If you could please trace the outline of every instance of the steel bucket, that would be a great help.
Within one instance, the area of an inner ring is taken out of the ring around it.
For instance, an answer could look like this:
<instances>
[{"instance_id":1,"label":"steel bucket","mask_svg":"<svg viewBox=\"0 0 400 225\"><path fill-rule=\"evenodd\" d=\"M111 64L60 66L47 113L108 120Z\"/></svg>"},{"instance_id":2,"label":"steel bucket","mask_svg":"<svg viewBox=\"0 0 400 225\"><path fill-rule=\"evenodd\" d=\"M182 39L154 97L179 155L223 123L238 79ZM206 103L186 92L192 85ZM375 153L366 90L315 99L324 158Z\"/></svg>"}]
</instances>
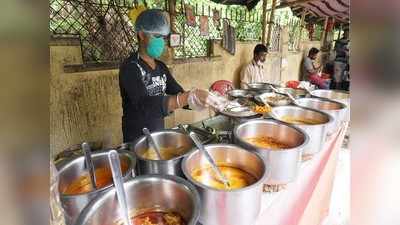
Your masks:
<instances>
[{"instance_id":1,"label":"steel bucket","mask_svg":"<svg viewBox=\"0 0 400 225\"><path fill-rule=\"evenodd\" d=\"M313 125L305 124L291 124L301 129L307 133L309 137L309 143L304 150L303 155L312 155L318 152L323 149L328 133L330 127L333 122L333 118L328 114L317 110L296 106L281 106L279 107L274 107L272 110L274 115L270 115L273 119L284 122L281 117L285 116L289 116L302 118L316 120L318 120L322 123Z\"/></svg>"},{"instance_id":2,"label":"steel bucket","mask_svg":"<svg viewBox=\"0 0 400 225\"><path fill-rule=\"evenodd\" d=\"M271 185L282 184L286 184L295 180L299 169L303 150L304 150L309 141L308 135L300 129L288 124L278 121L270 119L255 119L236 126L234 130L234 136L235 142L244 148L257 152L264 157L266 165L269 165L271 169L271 176L264 183ZM273 138L281 143L288 145L290 148L273 150L271 149L258 147L244 140L247 138L261 137L259 136L265 136Z\"/></svg>"},{"instance_id":3,"label":"steel bucket","mask_svg":"<svg viewBox=\"0 0 400 225\"><path fill-rule=\"evenodd\" d=\"M311 108L317 110L322 111L331 115L334 119L331 129L328 134L331 134L337 131L345 120L346 115L347 111L347 108L345 104L335 101L327 99L317 98L303 98L296 100L296 104L303 107Z\"/></svg>"},{"instance_id":4,"label":"steel bucket","mask_svg":"<svg viewBox=\"0 0 400 225\"><path fill-rule=\"evenodd\" d=\"M156 174L167 174L179 176L183 177L181 166L181 162L184 156L187 155L194 146L193 142L188 135L179 130L174 130L164 130L151 133L152 137L160 148L170 148L168 147L176 148L183 147L188 150L187 153L171 159L167 160L155 160L147 159L142 157L143 153L149 148L149 144L145 136L140 137L133 145L132 149L135 153L137 157L137 171L139 175Z\"/></svg>"},{"instance_id":5,"label":"steel bucket","mask_svg":"<svg viewBox=\"0 0 400 225\"><path fill-rule=\"evenodd\" d=\"M227 165L241 169L251 174L257 179L256 183L243 188L232 190L222 190L207 186L193 179L191 175L194 170L203 167L209 166L208 162L202 153L198 150L191 153L183 159L182 168L184 173L188 180L196 186L200 194L202 203L200 221L202 225L220 225L224 224L235 225L246 225L253 224L257 218L261 208L261 200L264 180L267 178L269 171L264 162L261 156L253 152L248 151L237 146L229 144L214 144L204 146L217 164Z\"/></svg>"},{"instance_id":6,"label":"steel bucket","mask_svg":"<svg viewBox=\"0 0 400 225\"><path fill-rule=\"evenodd\" d=\"M124 183L125 192L127 197L127 202L130 218L151 211L173 212L178 213L183 217L187 225L196 225L200 214L200 197L195 187L187 181L179 177L168 175L158 175L154 174L137 177ZM122 221L122 216L120 213L119 206L115 190L115 188L110 188L107 192L100 195L89 204L82 212L75 225L120 225Z\"/></svg>"},{"instance_id":7,"label":"steel bucket","mask_svg":"<svg viewBox=\"0 0 400 225\"><path fill-rule=\"evenodd\" d=\"M84 207L94 198L101 193L106 191L113 186L111 172L108 159L108 151L92 152L92 159L95 169L104 168L110 172L109 185L90 192L79 194L65 194L66 190L71 183L86 173L87 175L87 169L86 171L84 156L79 156L67 161L64 161L56 165L59 172L59 185L60 199L65 212L66 224L74 224L74 222ZM136 162L136 158L132 152L122 150L118 150L120 156L121 164L126 164L128 168L124 171L124 179L127 180L131 178L134 173L134 170Z\"/></svg>"},{"instance_id":8,"label":"steel bucket","mask_svg":"<svg viewBox=\"0 0 400 225\"><path fill-rule=\"evenodd\" d=\"M350 96L349 92L344 91L340 90L322 90L318 89L318 90L311 91L311 97L321 98L325 98L343 103L344 104L347 106L347 110L345 118L345 121L350 121Z\"/></svg>"}]
</instances>

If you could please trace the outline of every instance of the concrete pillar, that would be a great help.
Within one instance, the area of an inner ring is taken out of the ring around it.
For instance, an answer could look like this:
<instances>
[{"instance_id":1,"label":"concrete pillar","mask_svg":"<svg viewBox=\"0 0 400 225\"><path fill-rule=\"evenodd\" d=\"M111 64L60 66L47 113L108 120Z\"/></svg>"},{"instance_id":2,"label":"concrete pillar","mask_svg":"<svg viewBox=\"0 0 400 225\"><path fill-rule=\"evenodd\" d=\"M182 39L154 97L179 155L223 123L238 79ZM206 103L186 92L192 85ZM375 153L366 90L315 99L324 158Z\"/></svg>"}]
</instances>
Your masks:
<instances>
[{"instance_id":1,"label":"concrete pillar","mask_svg":"<svg viewBox=\"0 0 400 225\"><path fill-rule=\"evenodd\" d=\"M281 57L280 70L280 80L281 84L287 80L287 77L289 77L289 71L288 67L290 62L288 61L289 47L289 35L287 26L283 26L285 27L282 27L280 37L280 53Z\"/></svg>"}]
</instances>

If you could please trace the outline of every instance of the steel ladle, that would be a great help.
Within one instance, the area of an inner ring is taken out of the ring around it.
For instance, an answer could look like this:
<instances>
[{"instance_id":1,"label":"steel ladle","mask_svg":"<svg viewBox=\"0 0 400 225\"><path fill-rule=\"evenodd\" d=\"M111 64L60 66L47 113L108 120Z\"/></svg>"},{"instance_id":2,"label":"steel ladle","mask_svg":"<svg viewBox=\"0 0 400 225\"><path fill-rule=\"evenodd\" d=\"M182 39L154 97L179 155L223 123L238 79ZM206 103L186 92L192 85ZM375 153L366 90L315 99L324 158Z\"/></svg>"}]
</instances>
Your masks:
<instances>
[{"instance_id":1,"label":"steel ladle","mask_svg":"<svg viewBox=\"0 0 400 225\"><path fill-rule=\"evenodd\" d=\"M124 225L132 225L131 221L129 217L129 213L126 198L126 196L123 184L123 179L120 165L120 161L118 152L116 150L112 150L108 153L108 157L111 168L114 186L115 186L120 209L123 216L123 219Z\"/></svg>"},{"instance_id":2,"label":"steel ladle","mask_svg":"<svg viewBox=\"0 0 400 225\"><path fill-rule=\"evenodd\" d=\"M225 187L229 188L230 186L228 179L225 176L219 169L216 164L212 157L209 154L202 144L198 137L197 136L194 132L190 132L189 135L199 150L203 153L210 164L211 164L212 168L217 175L218 175L221 182L224 183Z\"/></svg>"},{"instance_id":3,"label":"steel ladle","mask_svg":"<svg viewBox=\"0 0 400 225\"><path fill-rule=\"evenodd\" d=\"M86 167L89 173L90 178L93 190L95 190L97 189L96 182L95 171L91 155L91 151L90 146L87 142L83 142L81 146L84 154L85 162Z\"/></svg>"},{"instance_id":4,"label":"steel ladle","mask_svg":"<svg viewBox=\"0 0 400 225\"><path fill-rule=\"evenodd\" d=\"M144 129L143 127L143 133L146 135L147 139L148 140L150 145L152 145L156 153L159 160L162 160L162 157L158 146L151 135L149 130L145 127Z\"/></svg>"}]
</instances>

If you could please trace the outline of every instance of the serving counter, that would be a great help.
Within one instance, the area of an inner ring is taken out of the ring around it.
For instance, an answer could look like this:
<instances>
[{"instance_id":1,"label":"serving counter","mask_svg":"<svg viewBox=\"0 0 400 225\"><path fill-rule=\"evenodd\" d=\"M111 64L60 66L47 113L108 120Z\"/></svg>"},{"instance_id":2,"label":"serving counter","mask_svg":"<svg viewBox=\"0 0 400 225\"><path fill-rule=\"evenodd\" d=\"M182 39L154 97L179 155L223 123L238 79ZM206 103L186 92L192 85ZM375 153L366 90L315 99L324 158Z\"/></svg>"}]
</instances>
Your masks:
<instances>
[{"instance_id":1,"label":"serving counter","mask_svg":"<svg viewBox=\"0 0 400 225\"><path fill-rule=\"evenodd\" d=\"M347 129L347 124L345 122L337 132L329 136L322 150L316 154L311 158L303 159L297 179L293 182L288 184L280 190L276 192L264 192L262 198L262 209L255 225L319 225L328 214L329 210L330 201L338 155ZM230 120L222 116L217 116L192 125L206 129L213 128L216 133L220 133L219 140L214 140L217 142L230 142L232 125Z\"/></svg>"}]
</instances>

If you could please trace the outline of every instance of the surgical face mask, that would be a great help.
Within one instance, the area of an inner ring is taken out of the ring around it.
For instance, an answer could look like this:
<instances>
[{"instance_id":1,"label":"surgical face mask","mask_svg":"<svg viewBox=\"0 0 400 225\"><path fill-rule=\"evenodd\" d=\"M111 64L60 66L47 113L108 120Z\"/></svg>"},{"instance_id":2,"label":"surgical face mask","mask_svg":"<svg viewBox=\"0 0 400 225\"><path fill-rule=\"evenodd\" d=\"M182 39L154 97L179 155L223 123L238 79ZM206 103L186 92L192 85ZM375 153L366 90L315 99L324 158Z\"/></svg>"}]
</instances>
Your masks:
<instances>
[{"instance_id":1,"label":"surgical face mask","mask_svg":"<svg viewBox=\"0 0 400 225\"><path fill-rule=\"evenodd\" d=\"M149 42L147 46L146 51L149 56L153 58L159 58L162 54L164 50L165 44L164 38L163 37L159 37L151 36Z\"/></svg>"},{"instance_id":2,"label":"surgical face mask","mask_svg":"<svg viewBox=\"0 0 400 225\"><path fill-rule=\"evenodd\" d=\"M263 66L265 61L257 60L257 64L260 66Z\"/></svg>"}]
</instances>

